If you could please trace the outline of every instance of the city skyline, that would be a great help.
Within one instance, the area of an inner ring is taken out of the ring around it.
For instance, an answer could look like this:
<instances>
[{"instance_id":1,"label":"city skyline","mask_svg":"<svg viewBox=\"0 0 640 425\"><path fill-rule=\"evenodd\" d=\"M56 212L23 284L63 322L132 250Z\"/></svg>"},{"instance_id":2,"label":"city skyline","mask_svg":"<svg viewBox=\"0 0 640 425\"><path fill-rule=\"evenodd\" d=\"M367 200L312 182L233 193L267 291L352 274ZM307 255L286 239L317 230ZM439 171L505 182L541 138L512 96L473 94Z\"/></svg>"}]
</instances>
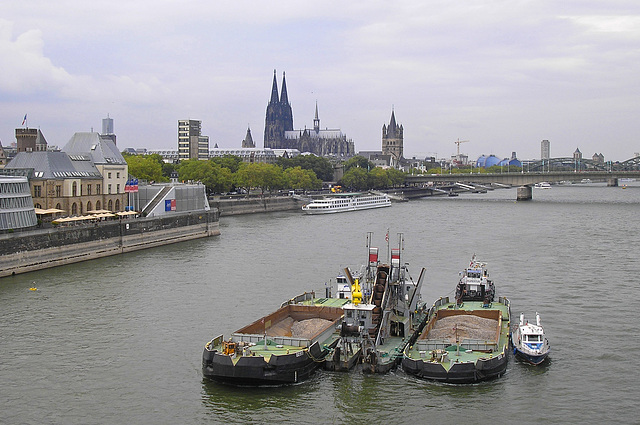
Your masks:
<instances>
[{"instance_id":1,"label":"city skyline","mask_svg":"<svg viewBox=\"0 0 640 425\"><path fill-rule=\"evenodd\" d=\"M75 132L99 129L102 117L113 117L119 148L175 149L177 119L202 120L202 133L209 135L211 146L240 147L248 126L258 135L264 127L273 69L286 71L289 99L294 109L294 128L312 128L316 101L324 122L339 127L353 140L357 151L381 149L382 129L392 109L404 127L404 155L448 157L456 153L455 140L470 140L460 149L472 159L484 154L507 158L513 150L523 159L539 158L541 140L550 140L553 157L570 156L578 146L586 158L602 151L606 160L627 160L640 150L633 136L638 132L640 104L636 74L640 65L640 6L631 1L591 2L558 5L553 2L464 1L423 4L401 1L392 8L385 2L351 3L326 2L322 8L285 0L275 5L240 1L182 7L170 2L92 2L90 6L71 0L56 4L35 0L25 5L9 2L0 6L0 57L4 58L0 75L0 140L4 147L15 141L15 132L27 114L29 127L40 128L51 145L63 146ZM256 147L263 147L262 137L257 137Z\"/></svg>"}]
</instances>

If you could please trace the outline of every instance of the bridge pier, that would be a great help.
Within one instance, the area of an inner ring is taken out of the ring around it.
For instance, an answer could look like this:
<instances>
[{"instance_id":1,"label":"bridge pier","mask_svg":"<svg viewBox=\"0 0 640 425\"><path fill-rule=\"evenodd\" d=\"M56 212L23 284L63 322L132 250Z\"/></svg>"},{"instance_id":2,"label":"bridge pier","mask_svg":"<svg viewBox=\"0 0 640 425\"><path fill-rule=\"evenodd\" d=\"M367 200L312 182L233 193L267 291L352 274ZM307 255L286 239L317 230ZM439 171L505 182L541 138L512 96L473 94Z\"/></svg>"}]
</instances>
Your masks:
<instances>
[{"instance_id":1,"label":"bridge pier","mask_svg":"<svg viewBox=\"0 0 640 425\"><path fill-rule=\"evenodd\" d=\"M618 187L618 178L614 177L612 177L607 179L607 186L612 187Z\"/></svg>"},{"instance_id":2,"label":"bridge pier","mask_svg":"<svg viewBox=\"0 0 640 425\"><path fill-rule=\"evenodd\" d=\"M521 201L532 200L532 186L525 185L517 188L517 201Z\"/></svg>"}]
</instances>

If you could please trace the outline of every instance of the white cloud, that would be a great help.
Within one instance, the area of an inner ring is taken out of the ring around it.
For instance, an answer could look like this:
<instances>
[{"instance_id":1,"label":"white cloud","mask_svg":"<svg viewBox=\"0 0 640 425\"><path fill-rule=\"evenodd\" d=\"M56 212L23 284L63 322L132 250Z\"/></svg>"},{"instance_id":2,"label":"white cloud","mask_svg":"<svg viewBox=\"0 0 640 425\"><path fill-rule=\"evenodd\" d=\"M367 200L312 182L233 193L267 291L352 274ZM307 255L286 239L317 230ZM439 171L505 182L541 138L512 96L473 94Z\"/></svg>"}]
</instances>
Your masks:
<instances>
[{"instance_id":1,"label":"white cloud","mask_svg":"<svg viewBox=\"0 0 640 425\"><path fill-rule=\"evenodd\" d=\"M598 32L617 33L623 33L630 36L636 37L640 37L640 15L629 15L607 16L598 15L594 16L570 16L565 18L585 27L592 31Z\"/></svg>"},{"instance_id":2,"label":"white cloud","mask_svg":"<svg viewBox=\"0 0 640 425\"><path fill-rule=\"evenodd\" d=\"M60 87L64 87L70 83L71 77L63 68L54 66L50 59L43 56L43 43L41 30L32 30L22 33L14 41L12 32L13 24L5 20L0 20L0 55L3 59L3 65L0 69L0 90L10 94L21 93L30 94L40 91L50 91Z\"/></svg>"},{"instance_id":3,"label":"white cloud","mask_svg":"<svg viewBox=\"0 0 640 425\"><path fill-rule=\"evenodd\" d=\"M140 147L170 148L175 146L175 121L181 118L203 119L203 131L221 146L238 146L249 124L259 146L273 70L285 71L296 128L312 125L315 100L319 102L321 126L340 127L362 149L378 149L382 124L387 123L394 104L397 118L405 127L405 145L445 155L456 151L452 141L458 138L473 140L465 146L469 154L518 150L525 158L539 155L539 140L557 135L556 144L589 146L582 151L594 150L604 139L623 140L622 134L635 134L640 130L635 120L624 120L640 112L637 77L640 58L637 5L623 0L610 4L510 0L412 1L325 2L321 5L290 0L274 3L243 0L232 2L121 1L82 3L75 0L52 2L33 0L28 14L11 2L0 6L5 21L0 21L0 57L10 66L0 69L0 111L22 117L25 109L38 111L45 135L57 130L67 140L73 132L95 124L109 111L115 119L120 141ZM626 143L608 143L612 155L623 157L635 149ZM12 125L0 123L0 135L5 141L11 137Z\"/></svg>"}]
</instances>

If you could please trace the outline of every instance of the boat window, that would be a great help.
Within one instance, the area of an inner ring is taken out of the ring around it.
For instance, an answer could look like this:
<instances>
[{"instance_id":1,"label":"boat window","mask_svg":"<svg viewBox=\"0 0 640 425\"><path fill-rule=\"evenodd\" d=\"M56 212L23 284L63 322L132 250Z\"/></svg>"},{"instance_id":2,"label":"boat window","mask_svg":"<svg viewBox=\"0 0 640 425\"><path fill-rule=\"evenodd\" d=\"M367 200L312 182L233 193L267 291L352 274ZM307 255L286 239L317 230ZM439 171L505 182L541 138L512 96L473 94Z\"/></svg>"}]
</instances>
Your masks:
<instances>
[{"instance_id":1,"label":"boat window","mask_svg":"<svg viewBox=\"0 0 640 425\"><path fill-rule=\"evenodd\" d=\"M352 318L352 311L348 310L346 313L347 317L348 318Z\"/></svg>"}]
</instances>

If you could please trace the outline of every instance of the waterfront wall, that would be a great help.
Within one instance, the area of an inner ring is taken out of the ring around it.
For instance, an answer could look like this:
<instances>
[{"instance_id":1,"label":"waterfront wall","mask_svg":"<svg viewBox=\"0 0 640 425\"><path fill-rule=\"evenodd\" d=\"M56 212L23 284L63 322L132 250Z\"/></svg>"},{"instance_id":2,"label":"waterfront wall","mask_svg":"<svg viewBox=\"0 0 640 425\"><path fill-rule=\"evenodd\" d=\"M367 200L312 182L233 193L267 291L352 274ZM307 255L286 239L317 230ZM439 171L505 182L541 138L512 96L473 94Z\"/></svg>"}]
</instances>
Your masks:
<instances>
[{"instance_id":1,"label":"waterfront wall","mask_svg":"<svg viewBox=\"0 0 640 425\"><path fill-rule=\"evenodd\" d=\"M37 230L12 234L0 235L0 277L98 258L199 238L219 235L219 213L215 208L208 211L197 211L164 215L159 217L142 218L118 221L108 221L85 225Z\"/></svg>"},{"instance_id":2,"label":"waterfront wall","mask_svg":"<svg viewBox=\"0 0 640 425\"><path fill-rule=\"evenodd\" d=\"M220 216L226 216L246 214L260 213L281 211L300 210L304 202L291 197L270 197L232 198L226 199L225 198L209 198L209 203L212 208L216 208L220 211Z\"/></svg>"}]
</instances>

